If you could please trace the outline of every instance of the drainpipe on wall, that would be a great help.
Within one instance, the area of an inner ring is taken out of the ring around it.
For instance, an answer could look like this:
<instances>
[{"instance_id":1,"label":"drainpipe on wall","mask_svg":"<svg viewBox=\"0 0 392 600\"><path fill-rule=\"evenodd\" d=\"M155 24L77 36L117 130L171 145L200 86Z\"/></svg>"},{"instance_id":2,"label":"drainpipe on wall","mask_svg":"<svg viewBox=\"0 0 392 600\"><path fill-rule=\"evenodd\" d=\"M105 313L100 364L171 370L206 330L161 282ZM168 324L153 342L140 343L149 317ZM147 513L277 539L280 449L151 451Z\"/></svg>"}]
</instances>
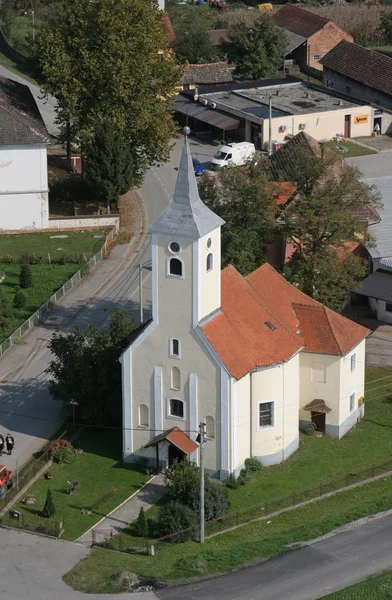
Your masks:
<instances>
[{"instance_id":1,"label":"drainpipe on wall","mask_svg":"<svg viewBox=\"0 0 392 600\"><path fill-rule=\"evenodd\" d=\"M283 394L283 408L282 429L282 460L286 459L285 458L285 436L284 438L285 432L285 426L284 428L285 420L285 388L284 369L284 365L281 366L282 370L282 374L283 380L282 386Z\"/></svg>"},{"instance_id":2,"label":"drainpipe on wall","mask_svg":"<svg viewBox=\"0 0 392 600\"><path fill-rule=\"evenodd\" d=\"M249 437L250 441L250 451L249 456L252 457L253 455L253 402L252 385L252 381L253 375L251 371L250 374L250 433Z\"/></svg>"}]
</instances>

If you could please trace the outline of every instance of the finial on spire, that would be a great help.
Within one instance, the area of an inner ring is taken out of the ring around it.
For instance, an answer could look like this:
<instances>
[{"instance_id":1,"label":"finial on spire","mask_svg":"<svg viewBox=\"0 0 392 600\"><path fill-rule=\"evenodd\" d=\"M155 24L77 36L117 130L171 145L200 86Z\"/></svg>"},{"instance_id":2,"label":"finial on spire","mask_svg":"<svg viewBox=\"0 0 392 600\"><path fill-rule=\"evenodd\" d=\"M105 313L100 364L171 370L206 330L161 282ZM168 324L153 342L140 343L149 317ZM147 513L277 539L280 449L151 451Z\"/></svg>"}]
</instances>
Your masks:
<instances>
[{"instance_id":1,"label":"finial on spire","mask_svg":"<svg viewBox=\"0 0 392 600\"><path fill-rule=\"evenodd\" d=\"M191 131L189 127L187 126L186 125L183 129L183 133L185 138L185 141L189 135L190 135Z\"/></svg>"}]
</instances>

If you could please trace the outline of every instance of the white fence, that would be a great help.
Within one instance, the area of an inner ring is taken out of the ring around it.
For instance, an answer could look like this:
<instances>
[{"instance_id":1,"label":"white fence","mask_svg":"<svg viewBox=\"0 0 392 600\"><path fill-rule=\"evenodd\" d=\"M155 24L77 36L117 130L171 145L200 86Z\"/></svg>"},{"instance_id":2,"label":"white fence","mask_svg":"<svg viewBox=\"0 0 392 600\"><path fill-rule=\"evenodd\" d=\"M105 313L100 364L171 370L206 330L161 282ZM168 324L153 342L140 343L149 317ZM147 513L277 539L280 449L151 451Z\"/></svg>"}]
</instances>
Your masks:
<instances>
[{"instance_id":1,"label":"white fence","mask_svg":"<svg viewBox=\"0 0 392 600\"><path fill-rule=\"evenodd\" d=\"M115 238L117 233L117 227L115 226L106 237L103 245L99 252L97 253L88 261L54 294L16 330L0 345L0 356L10 347L21 340L19 339L36 325L45 320L50 312L54 307L65 295L69 291L100 261L108 254L107 244Z\"/></svg>"},{"instance_id":2,"label":"white fence","mask_svg":"<svg viewBox=\"0 0 392 600\"><path fill-rule=\"evenodd\" d=\"M118 232L120 225L120 219L119 215L91 216L82 216L69 217L49 218L49 228L62 230L69 229L77 229L103 227L116 227L116 231Z\"/></svg>"}]
</instances>

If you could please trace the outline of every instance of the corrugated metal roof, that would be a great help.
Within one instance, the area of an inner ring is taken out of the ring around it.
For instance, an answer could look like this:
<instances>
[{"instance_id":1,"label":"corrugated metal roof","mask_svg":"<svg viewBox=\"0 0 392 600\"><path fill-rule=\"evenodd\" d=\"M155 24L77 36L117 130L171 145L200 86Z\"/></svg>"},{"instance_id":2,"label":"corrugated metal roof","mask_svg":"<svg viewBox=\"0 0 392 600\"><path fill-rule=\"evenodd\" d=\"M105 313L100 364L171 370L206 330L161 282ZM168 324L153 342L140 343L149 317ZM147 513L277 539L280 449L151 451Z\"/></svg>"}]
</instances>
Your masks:
<instances>
[{"instance_id":1,"label":"corrugated metal roof","mask_svg":"<svg viewBox=\"0 0 392 600\"><path fill-rule=\"evenodd\" d=\"M373 238L373 243L367 246L368 252L372 258L388 258L392 257L392 176L384 176L386 177L370 178L363 179L365 183L376 186L381 196L383 205L378 211L381 219L378 223L373 224L369 226L369 232Z\"/></svg>"},{"instance_id":2,"label":"corrugated metal roof","mask_svg":"<svg viewBox=\"0 0 392 600\"><path fill-rule=\"evenodd\" d=\"M392 303L392 273L385 270L377 270L362 281L360 286L355 290L358 294Z\"/></svg>"}]
</instances>

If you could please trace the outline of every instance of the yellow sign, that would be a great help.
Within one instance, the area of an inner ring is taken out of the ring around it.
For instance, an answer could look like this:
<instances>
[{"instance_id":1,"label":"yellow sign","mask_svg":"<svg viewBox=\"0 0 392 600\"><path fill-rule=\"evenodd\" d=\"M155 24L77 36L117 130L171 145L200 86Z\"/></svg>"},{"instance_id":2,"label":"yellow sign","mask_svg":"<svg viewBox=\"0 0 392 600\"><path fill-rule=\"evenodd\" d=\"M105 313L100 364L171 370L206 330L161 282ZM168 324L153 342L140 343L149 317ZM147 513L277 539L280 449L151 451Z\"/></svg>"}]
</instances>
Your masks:
<instances>
[{"instance_id":1,"label":"yellow sign","mask_svg":"<svg viewBox=\"0 0 392 600\"><path fill-rule=\"evenodd\" d=\"M368 122L368 116L366 115L363 115L359 116L355 116L354 119L354 124L364 124Z\"/></svg>"}]
</instances>

